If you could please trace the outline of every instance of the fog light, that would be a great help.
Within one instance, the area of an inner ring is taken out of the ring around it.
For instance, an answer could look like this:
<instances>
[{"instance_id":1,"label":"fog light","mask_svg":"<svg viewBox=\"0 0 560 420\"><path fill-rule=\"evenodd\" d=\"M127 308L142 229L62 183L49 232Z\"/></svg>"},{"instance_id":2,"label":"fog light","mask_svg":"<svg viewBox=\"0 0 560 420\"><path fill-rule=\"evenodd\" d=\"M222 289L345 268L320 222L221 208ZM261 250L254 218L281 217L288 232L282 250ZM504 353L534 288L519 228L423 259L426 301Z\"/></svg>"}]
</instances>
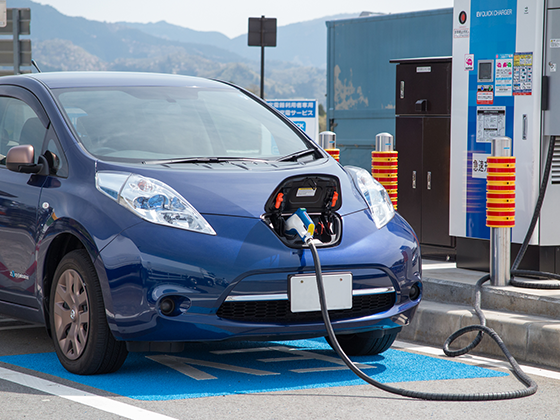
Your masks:
<instances>
[{"instance_id":1,"label":"fog light","mask_svg":"<svg viewBox=\"0 0 560 420\"><path fill-rule=\"evenodd\" d=\"M415 300L419 298L421 293L420 284L417 282L412 285L409 292L409 297L411 300Z\"/></svg>"},{"instance_id":2,"label":"fog light","mask_svg":"<svg viewBox=\"0 0 560 420\"><path fill-rule=\"evenodd\" d=\"M160 306L160 310L163 315L168 316L172 315L175 309L175 303L173 299L168 297L162 299L159 306Z\"/></svg>"}]
</instances>

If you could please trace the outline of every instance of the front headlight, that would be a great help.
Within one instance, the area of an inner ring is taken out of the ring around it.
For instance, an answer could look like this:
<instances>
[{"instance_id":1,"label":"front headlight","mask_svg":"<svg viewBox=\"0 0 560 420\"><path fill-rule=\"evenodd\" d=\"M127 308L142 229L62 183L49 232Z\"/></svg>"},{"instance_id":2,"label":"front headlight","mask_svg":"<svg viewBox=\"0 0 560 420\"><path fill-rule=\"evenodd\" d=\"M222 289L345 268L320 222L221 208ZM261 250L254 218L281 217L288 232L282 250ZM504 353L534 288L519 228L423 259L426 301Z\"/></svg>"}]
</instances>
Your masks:
<instances>
[{"instance_id":1,"label":"front headlight","mask_svg":"<svg viewBox=\"0 0 560 420\"><path fill-rule=\"evenodd\" d=\"M217 235L210 225L202 216L187 200L165 183L154 179L135 174L116 172L97 172L96 177L96 185L97 189L111 198L143 219L153 223L211 235Z\"/></svg>"},{"instance_id":2,"label":"front headlight","mask_svg":"<svg viewBox=\"0 0 560 420\"><path fill-rule=\"evenodd\" d=\"M357 188L361 192L369 207L372 213L373 219L378 229L380 229L384 226L394 217L395 211L390 199L384 187L366 170L358 167L350 166L345 166L344 168L351 176Z\"/></svg>"}]
</instances>

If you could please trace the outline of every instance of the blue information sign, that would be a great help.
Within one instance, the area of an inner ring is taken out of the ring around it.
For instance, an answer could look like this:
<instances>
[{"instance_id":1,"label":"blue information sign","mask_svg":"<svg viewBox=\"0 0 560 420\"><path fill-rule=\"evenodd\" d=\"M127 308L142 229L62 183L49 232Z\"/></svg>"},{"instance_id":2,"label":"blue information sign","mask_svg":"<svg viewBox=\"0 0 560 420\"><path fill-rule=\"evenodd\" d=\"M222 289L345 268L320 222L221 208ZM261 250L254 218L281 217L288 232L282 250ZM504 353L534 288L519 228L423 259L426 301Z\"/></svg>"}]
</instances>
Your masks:
<instances>
[{"instance_id":1,"label":"blue information sign","mask_svg":"<svg viewBox=\"0 0 560 420\"><path fill-rule=\"evenodd\" d=\"M271 99L266 102L275 108L287 117L313 140L317 141L318 135L318 109L317 100L308 100L302 99L298 100L284 99Z\"/></svg>"},{"instance_id":2,"label":"blue information sign","mask_svg":"<svg viewBox=\"0 0 560 420\"><path fill-rule=\"evenodd\" d=\"M316 101L308 100L272 100L267 102L289 118L299 117L302 118L315 118L316 114Z\"/></svg>"}]
</instances>

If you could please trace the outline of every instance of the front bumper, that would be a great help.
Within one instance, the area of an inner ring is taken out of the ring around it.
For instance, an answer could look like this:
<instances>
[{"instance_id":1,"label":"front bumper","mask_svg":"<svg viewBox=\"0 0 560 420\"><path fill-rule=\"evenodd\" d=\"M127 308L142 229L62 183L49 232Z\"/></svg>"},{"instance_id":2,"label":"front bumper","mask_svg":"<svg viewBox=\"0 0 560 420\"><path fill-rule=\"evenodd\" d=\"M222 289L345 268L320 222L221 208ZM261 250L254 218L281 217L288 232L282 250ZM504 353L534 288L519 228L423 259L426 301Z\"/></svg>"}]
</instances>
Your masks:
<instances>
[{"instance_id":1,"label":"front bumper","mask_svg":"<svg viewBox=\"0 0 560 420\"><path fill-rule=\"evenodd\" d=\"M178 342L224 340L299 339L326 335L320 312L292 318L287 310L287 278L293 274L314 273L313 260L309 249L288 249L260 219L204 215L219 235L211 236L182 231L146 223L141 223L125 231L101 251L97 266L103 288L109 324L115 336L120 340L151 342ZM420 254L417 242L409 226L398 215L383 229L377 231L367 212L363 211L345 216L342 240L337 247L319 249L323 272L353 272L354 302L381 300L374 309L333 311L333 326L338 333L362 332L377 329L397 328L409 323L421 298L411 300L408 295L413 284L421 284ZM236 311L259 305L265 308L265 316L248 316ZM160 303L167 298L176 301L176 311L169 315L162 314Z\"/></svg>"}]
</instances>

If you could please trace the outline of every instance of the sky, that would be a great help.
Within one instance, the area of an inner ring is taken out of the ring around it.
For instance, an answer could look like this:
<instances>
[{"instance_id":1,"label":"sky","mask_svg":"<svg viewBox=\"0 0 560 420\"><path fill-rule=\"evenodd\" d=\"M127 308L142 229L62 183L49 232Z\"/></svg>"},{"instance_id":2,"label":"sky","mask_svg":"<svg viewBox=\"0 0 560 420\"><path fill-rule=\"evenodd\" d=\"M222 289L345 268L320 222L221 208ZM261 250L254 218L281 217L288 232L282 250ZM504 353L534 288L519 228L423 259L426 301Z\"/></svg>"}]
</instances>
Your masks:
<instances>
[{"instance_id":1,"label":"sky","mask_svg":"<svg viewBox=\"0 0 560 420\"><path fill-rule=\"evenodd\" d=\"M277 25L282 26L290 24L343 13L358 14L363 11L386 13L398 13L452 7L454 0L273 0L122 0L34 0L35 2L52 6L60 12L69 16L77 16L92 20L111 22L125 21L143 23L162 21L200 31L215 31L220 32L231 38L247 33L248 17L259 17L263 15L277 18ZM7 6L10 7L10 0L7 0Z\"/></svg>"}]
</instances>

